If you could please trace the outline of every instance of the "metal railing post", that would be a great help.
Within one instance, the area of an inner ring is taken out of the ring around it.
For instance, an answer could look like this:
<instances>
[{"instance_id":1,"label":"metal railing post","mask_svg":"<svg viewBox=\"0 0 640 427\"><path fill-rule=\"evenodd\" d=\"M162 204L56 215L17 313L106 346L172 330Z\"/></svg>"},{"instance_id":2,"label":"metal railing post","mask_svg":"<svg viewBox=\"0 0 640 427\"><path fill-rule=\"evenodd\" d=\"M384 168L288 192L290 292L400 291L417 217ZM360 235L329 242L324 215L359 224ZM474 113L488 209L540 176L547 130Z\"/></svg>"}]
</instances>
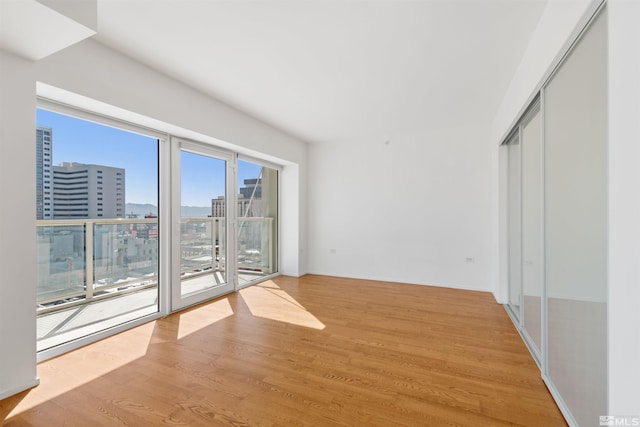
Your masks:
<instances>
[{"instance_id":1,"label":"metal railing post","mask_svg":"<svg viewBox=\"0 0 640 427\"><path fill-rule=\"evenodd\" d=\"M211 271L214 272L216 271L216 236L217 232L216 219L213 217L210 218L211 226L210 224L211 252Z\"/></svg>"},{"instance_id":2,"label":"metal railing post","mask_svg":"<svg viewBox=\"0 0 640 427\"><path fill-rule=\"evenodd\" d=\"M94 287L94 252L93 247L94 227L94 223L88 220L85 224L85 298L87 301L93 299Z\"/></svg>"},{"instance_id":3,"label":"metal railing post","mask_svg":"<svg viewBox=\"0 0 640 427\"><path fill-rule=\"evenodd\" d=\"M220 270L226 270L227 253L226 252L226 244L225 225L227 224L223 224L224 218L217 218L218 230L217 229L218 235L218 254L217 252L218 268ZM223 255L224 253L224 264L222 263Z\"/></svg>"},{"instance_id":4,"label":"metal railing post","mask_svg":"<svg viewBox=\"0 0 640 427\"><path fill-rule=\"evenodd\" d=\"M268 272L269 274L273 273L273 249L275 245L274 246L273 229L273 218L269 217L267 220L268 224L269 247L269 253Z\"/></svg>"}]
</instances>

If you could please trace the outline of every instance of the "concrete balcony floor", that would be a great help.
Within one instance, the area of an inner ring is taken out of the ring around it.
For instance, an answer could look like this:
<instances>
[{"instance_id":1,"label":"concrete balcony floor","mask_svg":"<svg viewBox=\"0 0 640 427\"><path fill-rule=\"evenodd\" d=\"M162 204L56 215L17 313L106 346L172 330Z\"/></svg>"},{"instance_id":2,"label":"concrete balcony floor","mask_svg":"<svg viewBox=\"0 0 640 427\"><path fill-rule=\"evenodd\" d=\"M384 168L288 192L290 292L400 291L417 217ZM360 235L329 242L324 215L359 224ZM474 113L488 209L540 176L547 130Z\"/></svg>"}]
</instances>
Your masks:
<instances>
[{"instance_id":1,"label":"concrete balcony floor","mask_svg":"<svg viewBox=\"0 0 640 427\"><path fill-rule=\"evenodd\" d=\"M37 316L37 351L54 347L74 340L89 335L156 313L159 311L157 287L151 287L136 292L132 292L82 304ZM196 277L182 281L182 291L183 295L204 290L209 288L217 281L212 281L211 274ZM238 279L239 287L243 287L261 277L261 275L249 274L239 274Z\"/></svg>"}]
</instances>

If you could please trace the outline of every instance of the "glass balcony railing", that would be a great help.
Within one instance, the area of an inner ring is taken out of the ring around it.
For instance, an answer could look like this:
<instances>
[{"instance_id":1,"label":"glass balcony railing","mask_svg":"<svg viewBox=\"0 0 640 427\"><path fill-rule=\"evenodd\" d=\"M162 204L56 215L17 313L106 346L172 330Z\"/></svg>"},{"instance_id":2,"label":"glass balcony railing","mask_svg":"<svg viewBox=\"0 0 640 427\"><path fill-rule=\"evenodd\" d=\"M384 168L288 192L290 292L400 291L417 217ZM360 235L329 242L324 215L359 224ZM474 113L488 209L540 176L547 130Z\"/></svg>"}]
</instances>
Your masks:
<instances>
[{"instance_id":1,"label":"glass balcony railing","mask_svg":"<svg viewBox=\"0 0 640 427\"><path fill-rule=\"evenodd\" d=\"M158 280L159 251L158 242L158 218L147 219L67 220L51 220L37 221L37 305L38 315L100 299L157 286Z\"/></svg>"},{"instance_id":2,"label":"glass balcony railing","mask_svg":"<svg viewBox=\"0 0 640 427\"><path fill-rule=\"evenodd\" d=\"M274 253L275 239L273 235L273 218L259 218L247 217L238 219L239 224L238 229L238 269L240 273L245 272L252 272L261 275L267 275L274 272Z\"/></svg>"},{"instance_id":3,"label":"glass balcony railing","mask_svg":"<svg viewBox=\"0 0 640 427\"><path fill-rule=\"evenodd\" d=\"M142 219L111 219L47 220L37 221L37 314L44 314L93 301L117 296L157 286L159 265L158 218ZM191 276L219 272L226 277L226 222L224 218L203 217L199 218L182 218L181 223L181 276ZM238 269L241 274L265 276L274 272L273 218L240 218L238 228Z\"/></svg>"},{"instance_id":4,"label":"glass balcony railing","mask_svg":"<svg viewBox=\"0 0 640 427\"><path fill-rule=\"evenodd\" d=\"M180 244L181 246L181 277L185 277L209 274L215 271L220 272L224 275L226 268L226 246L225 219L213 217L194 217L190 218L181 218L180 222L181 234Z\"/></svg>"},{"instance_id":5,"label":"glass balcony railing","mask_svg":"<svg viewBox=\"0 0 640 427\"><path fill-rule=\"evenodd\" d=\"M181 276L188 276L206 274L215 271L224 273L226 269L226 261L225 218L217 217L181 218ZM274 270L274 260L272 247L273 218L251 217L251 218L238 218L238 268L239 272L256 273L262 275L271 274Z\"/></svg>"}]
</instances>

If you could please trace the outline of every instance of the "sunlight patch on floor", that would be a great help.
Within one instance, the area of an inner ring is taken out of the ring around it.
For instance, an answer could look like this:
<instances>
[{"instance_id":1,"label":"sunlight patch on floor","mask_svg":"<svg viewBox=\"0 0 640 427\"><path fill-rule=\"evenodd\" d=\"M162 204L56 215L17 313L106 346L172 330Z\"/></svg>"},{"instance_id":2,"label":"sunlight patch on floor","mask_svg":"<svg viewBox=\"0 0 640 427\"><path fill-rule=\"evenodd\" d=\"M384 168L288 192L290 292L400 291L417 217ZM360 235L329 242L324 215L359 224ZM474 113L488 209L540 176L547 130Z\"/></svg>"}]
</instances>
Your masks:
<instances>
[{"instance_id":1,"label":"sunlight patch on floor","mask_svg":"<svg viewBox=\"0 0 640 427\"><path fill-rule=\"evenodd\" d=\"M150 345L155 344L162 344L168 340L161 334L157 333L157 321L153 321L130 330L125 333L136 335L135 339L126 340L126 346L117 337L110 337L65 354L64 357L57 358L37 364L38 374L42 381L39 386L31 390L25 397L10 413L7 418L11 417L37 406L93 381L134 361L146 355ZM178 315L179 323L177 329L177 339L183 338L234 314L230 302L226 298Z\"/></svg>"},{"instance_id":2,"label":"sunlight patch on floor","mask_svg":"<svg viewBox=\"0 0 640 427\"><path fill-rule=\"evenodd\" d=\"M150 345L167 342L166 332L167 324L159 329L156 320L127 331L126 334L133 334L138 338L126 340L126 344L116 336L105 339L66 354L62 357L43 362L38 365L38 373L42 381L39 386L31 390L10 413L7 419L46 402L93 381L146 355ZM320 330L324 329L325 325L290 295L270 280L244 289L239 292L253 316ZM178 313L177 339L181 339L199 331L219 321L234 315L233 309L228 299L224 298L183 313Z\"/></svg>"},{"instance_id":3,"label":"sunlight patch on floor","mask_svg":"<svg viewBox=\"0 0 640 427\"><path fill-rule=\"evenodd\" d=\"M200 330L209 326L214 323L231 316L234 314L233 310L227 298L225 298L184 313L178 313L179 318L178 339L183 338Z\"/></svg>"},{"instance_id":4,"label":"sunlight patch on floor","mask_svg":"<svg viewBox=\"0 0 640 427\"><path fill-rule=\"evenodd\" d=\"M134 328L126 333L138 335L136 340L127 340L126 348L122 347L121 341L113 337L108 338L70 352L61 357L52 359L38 364L37 369L41 381L40 385L29 391L28 395L13 409L7 418L9 418L93 381L144 356L152 339L156 322L151 322Z\"/></svg>"},{"instance_id":5,"label":"sunlight patch on floor","mask_svg":"<svg viewBox=\"0 0 640 427\"><path fill-rule=\"evenodd\" d=\"M267 281L262 283L242 289L239 293L254 316L320 330L324 329L326 326L303 306L285 291L281 289L272 281Z\"/></svg>"}]
</instances>

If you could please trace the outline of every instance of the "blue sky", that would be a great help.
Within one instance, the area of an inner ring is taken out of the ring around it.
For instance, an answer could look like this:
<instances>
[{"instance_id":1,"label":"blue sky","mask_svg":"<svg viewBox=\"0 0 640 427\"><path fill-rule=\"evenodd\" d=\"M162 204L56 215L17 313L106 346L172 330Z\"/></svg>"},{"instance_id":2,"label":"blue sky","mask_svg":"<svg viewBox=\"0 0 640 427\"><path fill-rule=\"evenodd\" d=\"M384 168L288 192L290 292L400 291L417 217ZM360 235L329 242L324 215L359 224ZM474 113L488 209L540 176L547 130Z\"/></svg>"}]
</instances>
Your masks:
<instances>
[{"instance_id":1,"label":"blue sky","mask_svg":"<svg viewBox=\"0 0 640 427\"><path fill-rule=\"evenodd\" d=\"M157 185L158 163L157 140L152 138L44 110L37 109L37 125L53 128L53 164L57 165L63 162L74 162L125 168L126 196L126 203L149 203L157 206ZM181 172L182 206L211 206L211 199L225 194L224 169L225 161L183 152L181 158ZM261 167L252 163L240 161L238 165L238 179L241 187L244 179L258 178Z\"/></svg>"}]
</instances>

